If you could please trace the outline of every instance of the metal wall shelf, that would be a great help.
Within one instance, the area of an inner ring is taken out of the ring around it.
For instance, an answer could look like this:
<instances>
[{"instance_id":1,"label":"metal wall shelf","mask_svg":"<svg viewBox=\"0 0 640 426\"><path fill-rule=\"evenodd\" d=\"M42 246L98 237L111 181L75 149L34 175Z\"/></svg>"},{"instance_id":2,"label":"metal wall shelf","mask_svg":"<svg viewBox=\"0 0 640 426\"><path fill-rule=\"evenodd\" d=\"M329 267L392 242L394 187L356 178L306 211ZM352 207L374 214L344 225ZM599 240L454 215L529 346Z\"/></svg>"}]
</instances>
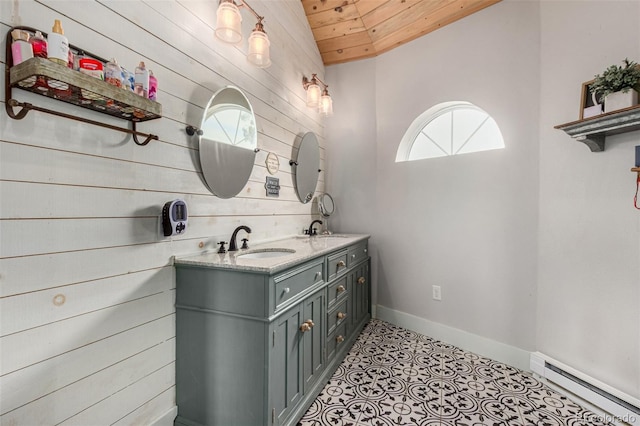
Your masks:
<instances>
[{"instance_id":1,"label":"metal wall shelf","mask_svg":"<svg viewBox=\"0 0 640 426\"><path fill-rule=\"evenodd\" d=\"M7 37L7 54L5 82L5 97L7 114L13 119L23 119L31 109L132 134L136 145L146 145L152 139L159 139L156 135L138 132L135 123L161 118L162 110L161 104L150 100L124 89L43 58L32 58L15 66L9 67L13 62L10 48L11 30L20 29L35 32L32 28L16 27L9 30ZM14 87L122 119L132 122L132 129L120 127L33 105L29 103L16 101L11 94ZM138 141L137 135L145 137L143 142ZM13 110L17 107L21 108L17 113Z\"/></svg>"},{"instance_id":2,"label":"metal wall shelf","mask_svg":"<svg viewBox=\"0 0 640 426\"><path fill-rule=\"evenodd\" d=\"M562 130L575 139L586 144L592 152L597 152L604 151L605 147L606 136L614 135L631 131L640 130L640 104L635 106L589 118L555 126L554 128Z\"/></svg>"}]
</instances>

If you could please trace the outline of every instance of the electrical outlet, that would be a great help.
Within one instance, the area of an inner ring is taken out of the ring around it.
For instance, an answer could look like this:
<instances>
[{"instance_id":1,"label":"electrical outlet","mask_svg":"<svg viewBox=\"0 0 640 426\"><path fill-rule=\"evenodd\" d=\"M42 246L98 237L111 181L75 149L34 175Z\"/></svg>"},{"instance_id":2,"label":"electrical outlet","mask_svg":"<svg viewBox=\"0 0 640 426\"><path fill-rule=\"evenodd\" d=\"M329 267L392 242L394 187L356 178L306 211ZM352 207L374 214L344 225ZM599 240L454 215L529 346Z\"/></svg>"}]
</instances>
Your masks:
<instances>
[{"instance_id":1,"label":"electrical outlet","mask_svg":"<svg viewBox=\"0 0 640 426\"><path fill-rule=\"evenodd\" d=\"M441 287L436 285L433 285L432 288L433 299L438 301L442 300L441 297Z\"/></svg>"}]
</instances>

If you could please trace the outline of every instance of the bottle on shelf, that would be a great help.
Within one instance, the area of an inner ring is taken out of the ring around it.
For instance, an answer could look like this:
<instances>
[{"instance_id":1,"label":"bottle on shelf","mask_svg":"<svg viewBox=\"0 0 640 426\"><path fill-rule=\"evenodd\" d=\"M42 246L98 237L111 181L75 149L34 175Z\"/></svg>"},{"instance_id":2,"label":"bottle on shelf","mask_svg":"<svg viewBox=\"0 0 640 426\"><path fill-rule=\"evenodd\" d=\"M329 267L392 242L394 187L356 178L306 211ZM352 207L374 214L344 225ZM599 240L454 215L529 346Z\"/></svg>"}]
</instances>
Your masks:
<instances>
[{"instance_id":1,"label":"bottle on shelf","mask_svg":"<svg viewBox=\"0 0 640 426\"><path fill-rule=\"evenodd\" d=\"M135 72L135 93L148 99L149 81L149 73L145 66L144 62L140 62L138 67L136 67Z\"/></svg>"},{"instance_id":2,"label":"bottle on shelf","mask_svg":"<svg viewBox=\"0 0 640 426\"><path fill-rule=\"evenodd\" d=\"M123 87L123 77L121 68L115 59L111 59L110 61L106 63L104 72L105 76L105 81L108 83L117 87Z\"/></svg>"},{"instance_id":3,"label":"bottle on shelf","mask_svg":"<svg viewBox=\"0 0 640 426\"><path fill-rule=\"evenodd\" d=\"M149 100L156 101L157 99L157 89L158 83L156 78L151 70L149 70L149 87L148 96Z\"/></svg>"},{"instance_id":4,"label":"bottle on shelf","mask_svg":"<svg viewBox=\"0 0 640 426\"><path fill-rule=\"evenodd\" d=\"M48 57L50 60L65 66L68 66L69 50L69 46L67 38L64 36L64 32L60 20L55 20L52 31L48 36L47 42L48 46Z\"/></svg>"},{"instance_id":5,"label":"bottle on shelf","mask_svg":"<svg viewBox=\"0 0 640 426\"><path fill-rule=\"evenodd\" d=\"M121 67L122 71L123 83L123 88L124 88L129 91L134 92L135 90L135 74L128 70L123 67Z\"/></svg>"},{"instance_id":6,"label":"bottle on shelf","mask_svg":"<svg viewBox=\"0 0 640 426\"><path fill-rule=\"evenodd\" d=\"M14 66L19 64L33 57L33 52L31 44L29 41L30 36L29 32L15 29L11 33L14 42L11 44L13 63Z\"/></svg>"},{"instance_id":7,"label":"bottle on shelf","mask_svg":"<svg viewBox=\"0 0 640 426\"><path fill-rule=\"evenodd\" d=\"M36 31L35 35L29 38L31 44L34 57L47 58L48 56L47 40L45 39L40 31Z\"/></svg>"},{"instance_id":8,"label":"bottle on shelf","mask_svg":"<svg viewBox=\"0 0 640 426\"><path fill-rule=\"evenodd\" d=\"M47 59L48 55L47 41L44 37L40 31L36 31L34 36L30 37L29 41L32 47L33 55L35 57L43 58ZM45 92L49 90L49 87L45 78L39 75L34 85L38 90Z\"/></svg>"}]
</instances>

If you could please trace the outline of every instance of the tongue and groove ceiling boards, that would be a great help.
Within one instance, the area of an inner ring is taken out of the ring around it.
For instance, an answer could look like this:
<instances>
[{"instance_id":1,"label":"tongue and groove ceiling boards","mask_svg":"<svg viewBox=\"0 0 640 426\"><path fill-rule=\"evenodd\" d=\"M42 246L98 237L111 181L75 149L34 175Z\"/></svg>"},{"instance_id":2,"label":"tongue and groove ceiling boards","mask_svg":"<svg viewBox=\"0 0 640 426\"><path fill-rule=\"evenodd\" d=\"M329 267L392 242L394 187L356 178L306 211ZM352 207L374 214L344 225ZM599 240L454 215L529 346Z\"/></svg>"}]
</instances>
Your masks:
<instances>
[{"instance_id":1,"label":"tongue and groove ceiling boards","mask_svg":"<svg viewBox=\"0 0 640 426\"><path fill-rule=\"evenodd\" d=\"M312 31L325 65L347 62L376 56L494 4L501 0L301 0Z\"/></svg>"}]
</instances>

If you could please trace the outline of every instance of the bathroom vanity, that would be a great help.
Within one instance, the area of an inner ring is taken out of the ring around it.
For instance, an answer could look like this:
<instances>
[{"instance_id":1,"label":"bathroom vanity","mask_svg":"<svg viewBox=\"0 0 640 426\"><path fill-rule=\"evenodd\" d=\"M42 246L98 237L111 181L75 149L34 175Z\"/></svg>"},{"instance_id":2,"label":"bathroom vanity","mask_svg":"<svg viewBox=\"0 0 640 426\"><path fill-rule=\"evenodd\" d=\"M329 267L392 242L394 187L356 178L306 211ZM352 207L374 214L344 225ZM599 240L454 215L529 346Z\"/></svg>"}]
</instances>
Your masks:
<instances>
[{"instance_id":1,"label":"bathroom vanity","mask_svg":"<svg viewBox=\"0 0 640 426\"><path fill-rule=\"evenodd\" d=\"M369 264L368 235L320 235L289 238L231 253L210 253L175 259L176 277L176 387L178 411L176 425L265 425L295 425L317 396L340 363L370 317Z\"/></svg>"}]
</instances>

